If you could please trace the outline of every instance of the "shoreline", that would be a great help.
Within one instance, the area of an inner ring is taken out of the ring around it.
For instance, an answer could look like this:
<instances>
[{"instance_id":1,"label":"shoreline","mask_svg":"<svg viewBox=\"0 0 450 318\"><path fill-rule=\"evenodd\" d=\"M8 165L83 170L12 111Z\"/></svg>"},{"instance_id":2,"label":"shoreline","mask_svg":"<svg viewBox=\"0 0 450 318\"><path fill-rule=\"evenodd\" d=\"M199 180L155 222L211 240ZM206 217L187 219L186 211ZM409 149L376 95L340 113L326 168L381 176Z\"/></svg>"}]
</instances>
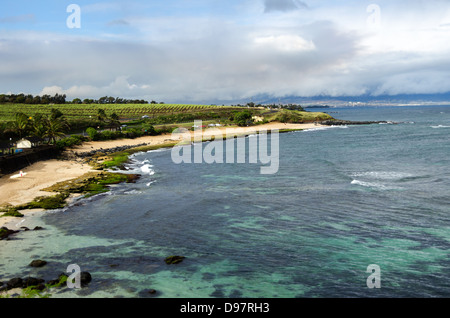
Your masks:
<instances>
[{"instance_id":1,"label":"shoreline","mask_svg":"<svg viewBox=\"0 0 450 318\"><path fill-rule=\"evenodd\" d=\"M29 203L39 196L53 196L58 193L42 191L61 183L74 181L92 173L101 173L92 166L88 161L94 159L95 163L110 157L117 153L114 149L125 148L131 153L127 157L136 152L143 151L153 147L160 148L171 148L183 140L181 134L175 136L169 134L154 136L147 136L134 139L122 139L107 141L86 142L79 146L69 149L64 152L65 159L56 159L39 161L22 170L26 174L22 178L9 178L19 171L0 177L0 207L17 206ZM257 133L262 130L266 130L268 134L272 130L279 130L280 133L284 132L297 131L325 126L317 124L292 124L270 123L269 124L246 127L239 127L234 130L224 126L219 129L226 140L227 132L239 136L244 136ZM29 210L17 210L24 215L20 217L9 216L0 218L0 228L5 228L18 234L29 229L25 226L35 217L40 217L49 210L43 209L31 209ZM22 294L23 287L0 291L0 297L8 297ZM208 135L208 129L202 131L203 140L208 140L213 136L217 136L217 130L211 129ZM66 201L65 207L82 194L71 193ZM95 159L95 152L104 153L111 152ZM191 135L193 138L195 133L191 131Z\"/></svg>"},{"instance_id":2,"label":"shoreline","mask_svg":"<svg viewBox=\"0 0 450 318\"><path fill-rule=\"evenodd\" d=\"M96 152L100 153L121 147L126 147L130 150L148 147L171 147L182 140L181 133L176 140L169 134L153 136L146 136L133 139L121 139L106 141L100 141L86 142L79 146L66 150L65 154L68 159L54 159L41 161L33 164L22 170L27 174L20 178L10 179L12 175L19 173L19 171L0 177L0 207L12 206L16 206L28 203L41 196L52 196L57 193L42 190L63 182L82 177L84 175L91 172L100 172L96 170L82 158L84 154ZM227 132L231 132L237 135L243 135L250 134L264 130L271 131L269 130L290 131L299 131L314 128L327 127L323 125L311 123L304 124L274 123L268 123L254 126L242 127L216 127L215 131L220 131L225 137ZM19 218L17 217L0 217L0 227L14 227L14 223L23 222L23 219L33 214L32 210L19 210L24 216ZM209 130L207 129L202 132L204 137L209 138L214 135L214 129ZM109 156L105 153L105 157ZM192 137L194 132L191 132Z\"/></svg>"}]
</instances>

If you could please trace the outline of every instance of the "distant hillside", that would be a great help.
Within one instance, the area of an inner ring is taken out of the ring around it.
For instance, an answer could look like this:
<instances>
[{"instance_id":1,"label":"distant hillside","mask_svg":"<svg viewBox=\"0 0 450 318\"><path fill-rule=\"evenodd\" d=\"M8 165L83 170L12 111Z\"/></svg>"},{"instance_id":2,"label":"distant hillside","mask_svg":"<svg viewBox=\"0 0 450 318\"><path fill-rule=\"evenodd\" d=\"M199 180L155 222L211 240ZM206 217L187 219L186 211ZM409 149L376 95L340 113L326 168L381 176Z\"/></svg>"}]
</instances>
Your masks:
<instances>
[{"instance_id":1,"label":"distant hillside","mask_svg":"<svg viewBox=\"0 0 450 318\"><path fill-rule=\"evenodd\" d=\"M373 95L350 96L341 96L337 97L327 96L317 96L311 97L293 96L280 97L261 96L255 97L251 100L258 103L265 104L280 103L280 104L297 103L305 107L312 106L336 106L354 103L367 104L385 104L383 105L391 104L395 105L400 104L428 104L432 103L437 104L441 103L444 104L450 104L450 92L446 93L440 94L413 94L409 95L405 94L392 96L388 95L372 96Z\"/></svg>"}]
</instances>

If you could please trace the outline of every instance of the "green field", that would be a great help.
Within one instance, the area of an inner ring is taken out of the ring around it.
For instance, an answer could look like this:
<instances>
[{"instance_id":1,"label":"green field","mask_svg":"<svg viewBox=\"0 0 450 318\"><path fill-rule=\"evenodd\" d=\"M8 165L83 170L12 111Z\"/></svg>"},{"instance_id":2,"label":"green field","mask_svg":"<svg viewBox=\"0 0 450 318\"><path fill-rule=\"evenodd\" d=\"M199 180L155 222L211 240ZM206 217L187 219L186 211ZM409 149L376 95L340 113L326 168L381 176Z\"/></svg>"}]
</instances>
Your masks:
<instances>
[{"instance_id":1,"label":"green field","mask_svg":"<svg viewBox=\"0 0 450 318\"><path fill-rule=\"evenodd\" d=\"M37 114L50 114L52 107L60 110L69 121L76 120L85 120L97 116L98 109L104 109L106 114L109 116L115 112L121 120L137 119L145 115L152 117L162 115L168 115L180 113L190 113L216 111L236 109L236 107L225 106L205 105L166 104L68 104L41 105L25 104L4 104L0 105L0 121L9 121L14 120L15 114L21 112L26 114L31 117Z\"/></svg>"},{"instance_id":2,"label":"green field","mask_svg":"<svg viewBox=\"0 0 450 318\"><path fill-rule=\"evenodd\" d=\"M119 116L119 120L123 122L140 119L145 115L149 116L150 118L165 117L169 119L175 115L183 114L202 115L197 119L211 119L229 116L233 112L249 109L254 115L263 117L267 121L281 121L283 113L287 122L311 122L317 120L324 120L332 118L329 115L317 112L293 111L273 109L240 107L232 106L201 105L185 104L73 104L67 103L65 104L36 105L30 104L0 104L0 122L4 122L13 121L16 113L23 113L28 116L33 117L37 114L49 115L53 108L60 110L69 122L86 121L95 120L98 114L98 109L103 109L108 117L114 113Z\"/></svg>"}]
</instances>

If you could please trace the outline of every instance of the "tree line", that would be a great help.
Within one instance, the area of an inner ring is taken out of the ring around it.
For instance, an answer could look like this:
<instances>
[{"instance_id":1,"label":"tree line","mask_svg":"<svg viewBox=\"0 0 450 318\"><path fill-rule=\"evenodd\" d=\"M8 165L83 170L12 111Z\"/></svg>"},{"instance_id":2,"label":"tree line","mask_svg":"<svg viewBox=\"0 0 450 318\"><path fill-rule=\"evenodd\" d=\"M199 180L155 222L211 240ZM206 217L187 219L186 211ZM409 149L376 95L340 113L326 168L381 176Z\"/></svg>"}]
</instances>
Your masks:
<instances>
[{"instance_id":1,"label":"tree line","mask_svg":"<svg viewBox=\"0 0 450 318\"><path fill-rule=\"evenodd\" d=\"M50 114L35 114L33 117L21 112L16 113L12 121L0 123L0 140L19 139L26 137L37 137L43 140L45 140L50 144L56 143L57 139L66 135L71 130L71 126L69 122L61 111L55 108L52 108ZM90 124L96 127L108 127L114 129L119 129L120 125L119 116L115 113L108 116L104 109L99 109L96 116L95 116Z\"/></svg>"},{"instance_id":2,"label":"tree line","mask_svg":"<svg viewBox=\"0 0 450 318\"><path fill-rule=\"evenodd\" d=\"M149 102L145 100L141 99L127 99L118 97L104 96L105 97L101 97L98 99L88 99L88 98L81 100L80 98L76 98L72 100L73 105L74 104L149 104ZM151 104L156 104L156 102L152 100Z\"/></svg>"},{"instance_id":3,"label":"tree line","mask_svg":"<svg viewBox=\"0 0 450 318\"><path fill-rule=\"evenodd\" d=\"M53 96L47 94L40 96L39 95L35 96L31 94L22 94L0 94L0 104L12 103L17 104L41 104L45 105L52 104L64 104L68 103L73 104L149 104L148 101L141 99L129 99L118 97L104 96L97 99L92 99L86 98L82 100L79 98L75 98L71 101L66 101L66 94L58 94L58 93ZM159 104L155 101L153 99L150 103L153 104ZM162 102L158 103L161 104L165 104Z\"/></svg>"},{"instance_id":4,"label":"tree line","mask_svg":"<svg viewBox=\"0 0 450 318\"><path fill-rule=\"evenodd\" d=\"M38 96L34 96L30 94L24 95L26 94L0 94L0 104L10 103L21 104L66 104L66 94L55 94L54 96L48 95Z\"/></svg>"},{"instance_id":5,"label":"tree line","mask_svg":"<svg viewBox=\"0 0 450 318\"><path fill-rule=\"evenodd\" d=\"M42 114L37 114L32 117L20 112L15 114L14 120L9 122L0 124L0 139L6 140L8 138L13 139L11 138L37 137L43 140L45 139L50 144L54 144L58 138L65 136L65 133L70 127L68 122L60 111L56 109L52 109L50 114L46 115Z\"/></svg>"}]
</instances>

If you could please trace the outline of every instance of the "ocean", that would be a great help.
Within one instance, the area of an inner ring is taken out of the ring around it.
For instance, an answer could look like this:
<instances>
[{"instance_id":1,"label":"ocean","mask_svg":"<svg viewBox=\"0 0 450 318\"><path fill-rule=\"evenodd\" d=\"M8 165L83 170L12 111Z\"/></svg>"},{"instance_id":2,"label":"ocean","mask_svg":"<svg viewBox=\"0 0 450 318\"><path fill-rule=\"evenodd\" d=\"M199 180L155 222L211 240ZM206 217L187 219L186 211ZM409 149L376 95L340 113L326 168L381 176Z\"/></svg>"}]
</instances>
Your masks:
<instances>
[{"instance_id":1,"label":"ocean","mask_svg":"<svg viewBox=\"0 0 450 318\"><path fill-rule=\"evenodd\" d=\"M249 298L296 298L361 297L365 298L450 297L450 137L450 106L414 106L384 107L342 107L323 109L336 118L346 120L393 121L399 124L354 125L320 128L279 134L279 168L275 174L260 174L261 165L245 163L173 163L170 148L133 155L127 168L129 173L141 173L141 177L136 183L111 186L110 192L74 202L66 209L50 211L29 220L26 227L42 226L45 230L21 232L14 240L2 241L0 247L0 281L24 275L54 279L72 263L91 273L93 280L85 289L68 289L52 293L52 297ZM180 255L186 257L180 264L168 265L163 260L169 255ZM27 266L35 258L47 260L48 264L40 269Z\"/></svg>"}]
</instances>

